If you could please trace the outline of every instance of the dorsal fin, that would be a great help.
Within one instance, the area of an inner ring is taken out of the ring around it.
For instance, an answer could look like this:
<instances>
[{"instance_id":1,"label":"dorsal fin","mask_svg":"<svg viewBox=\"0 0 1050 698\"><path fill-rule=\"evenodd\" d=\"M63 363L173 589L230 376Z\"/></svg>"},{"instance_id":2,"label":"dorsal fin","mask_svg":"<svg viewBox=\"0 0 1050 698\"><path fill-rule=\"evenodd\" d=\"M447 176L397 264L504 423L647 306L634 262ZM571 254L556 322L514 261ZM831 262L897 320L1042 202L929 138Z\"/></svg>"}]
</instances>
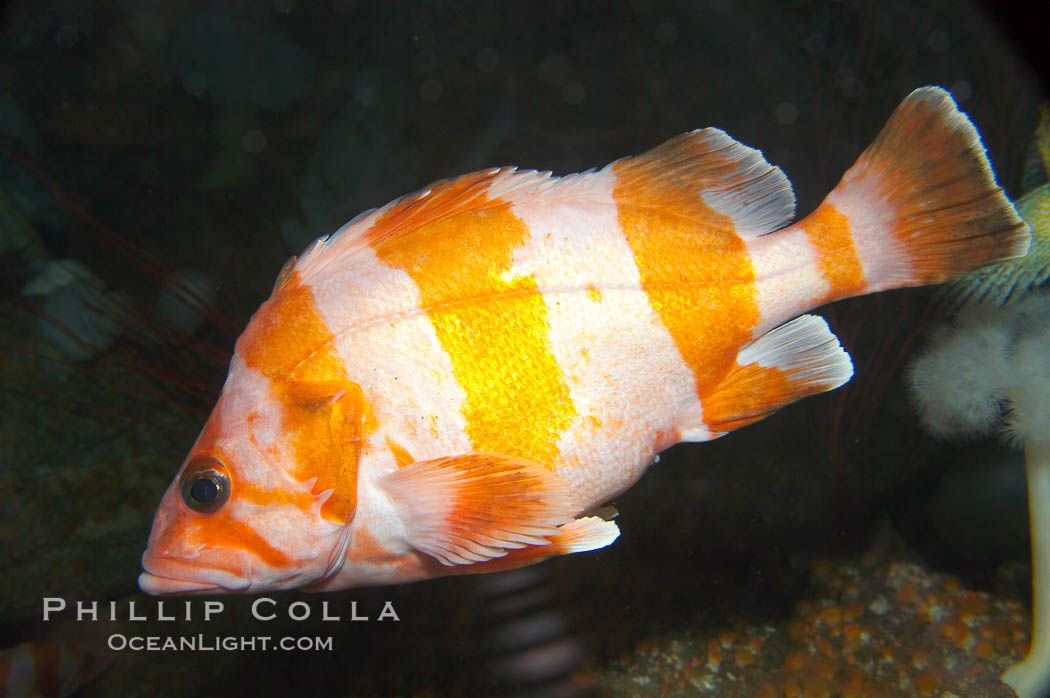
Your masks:
<instances>
[{"instance_id":1,"label":"dorsal fin","mask_svg":"<svg viewBox=\"0 0 1050 698\"><path fill-rule=\"evenodd\" d=\"M441 180L418 192L401 198L381 210L373 225L365 234L370 244L389 243L394 238L408 234L426 225L455 215L508 205L509 201L500 196L519 190L520 186L507 187L507 179L526 180L529 185L536 183L537 175L544 179L549 178L549 173L542 174L531 171L519 172L513 166L489 169L446 180Z\"/></svg>"},{"instance_id":2,"label":"dorsal fin","mask_svg":"<svg viewBox=\"0 0 1050 698\"><path fill-rule=\"evenodd\" d=\"M618 203L662 209L705 222L707 229L725 227L727 218L739 236L747 238L770 232L786 225L794 215L794 196L789 181L780 169L767 163L759 151L740 144L718 129L710 128L684 133L641 155L613 162L602 172L615 171L618 190L627 196L618 195ZM553 178L550 173L502 166L439 181L422 190L396 199L382 208L361 213L335 233L317 240L301 255L293 268L305 277L315 273L336 260L346 260L366 245L386 244L423 227L452 216L510 205L517 196L552 190L567 193L574 191L573 185L596 175L592 172Z\"/></svg>"},{"instance_id":3,"label":"dorsal fin","mask_svg":"<svg viewBox=\"0 0 1050 698\"><path fill-rule=\"evenodd\" d=\"M354 254L362 247L381 243L388 244L400 236L408 235L426 225L457 215L476 212L510 205L512 197L521 192L550 187L565 178L551 177L551 173L528 170L519 171L514 166L488 169L433 183L424 189L401 197L381 208L364 212L346 224L335 233L317 240L300 257L294 268L306 276L317 272L331 260L346 259Z\"/></svg>"},{"instance_id":4,"label":"dorsal fin","mask_svg":"<svg viewBox=\"0 0 1050 698\"><path fill-rule=\"evenodd\" d=\"M780 169L767 163L760 151L741 144L716 127L681 134L640 155L618 161L609 166L617 175L617 191L628 194L627 200L618 192L618 204L629 203L643 207L660 207L700 221L709 229L725 227L723 216L731 221L737 234L745 238L755 237L778 229L789 223L794 215L795 201L790 182Z\"/></svg>"}]
</instances>

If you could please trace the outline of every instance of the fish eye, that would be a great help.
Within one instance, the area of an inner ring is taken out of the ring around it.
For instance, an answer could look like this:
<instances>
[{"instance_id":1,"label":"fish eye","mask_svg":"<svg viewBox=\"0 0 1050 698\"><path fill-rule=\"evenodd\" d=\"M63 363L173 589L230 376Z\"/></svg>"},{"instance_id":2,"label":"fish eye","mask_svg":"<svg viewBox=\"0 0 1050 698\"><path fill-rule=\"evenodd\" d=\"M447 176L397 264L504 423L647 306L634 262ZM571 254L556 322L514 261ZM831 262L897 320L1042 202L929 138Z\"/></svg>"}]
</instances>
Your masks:
<instances>
[{"instance_id":1,"label":"fish eye","mask_svg":"<svg viewBox=\"0 0 1050 698\"><path fill-rule=\"evenodd\" d=\"M228 499L230 494L230 481L227 469L218 459L210 456L199 456L190 461L180 478L180 493L183 501L191 510L205 514L215 513Z\"/></svg>"}]
</instances>

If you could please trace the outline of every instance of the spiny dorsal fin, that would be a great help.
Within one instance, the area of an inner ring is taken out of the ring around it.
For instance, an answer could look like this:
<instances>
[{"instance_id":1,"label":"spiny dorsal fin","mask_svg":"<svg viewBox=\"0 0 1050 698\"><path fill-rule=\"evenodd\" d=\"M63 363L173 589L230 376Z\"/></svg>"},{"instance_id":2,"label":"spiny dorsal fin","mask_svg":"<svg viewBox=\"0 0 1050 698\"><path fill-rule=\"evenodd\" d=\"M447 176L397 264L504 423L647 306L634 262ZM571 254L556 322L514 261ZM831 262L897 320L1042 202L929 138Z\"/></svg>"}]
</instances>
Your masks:
<instances>
[{"instance_id":1,"label":"spiny dorsal fin","mask_svg":"<svg viewBox=\"0 0 1050 698\"><path fill-rule=\"evenodd\" d=\"M719 129L709 128L680 135L643 154L612 163L602 173L616 172L618 203L648 208L661 208L671 213L693 218L708 229L733 229L743 237L752 237L778 229L790 221L794 213L794 197L789 181L779 168L769 165L758 151L738 143ZM541 192L558 192L568 195L576 191L574 185L596 175L592 172L553 178L549 172L518 171L514 166L488 169L435 183L418 192L400 198L381 208L359 215L334 234L318 240L303 253L293 268L308 277L336 260L347 260L364 246L388 245L426 226L453 217L512 205L519 196Z\"/></svg>"},{"instance_id":2,"label":"spiny dorsal fin","mask_svg":"<svg viewBox=\"0 0 1050 698\"><path fill-rule=\"evenodd\" d=\"M617 201L643 207L659 207L699 221L707 229L728 227L727 220L738 235L745 238L755 237L778 229L790 222L794 214L795 201L790 182L780 169L769 164L759 151L741 144L719 129L708 128L679 135L643 154L615 162L609 166L617 176Z\"/></svg>"},{"instance_id":3,"label":"spiny dorsal fin","mask_svg":"<svg viewBox=\"0 0 1050 698\"><path fill-rule=\"evenodd\" d=\"M387 245L426 226L454 216L510 206L514 196L524 192L554 185L562 180L548 173L529 170L519 171L514 166L489 169L435 182L422 190L399 198L379 209L367 211L356 217L332 235L317 240L300 257L294 268L305 276L316 274L329 264L344 262L366 246Z\"/></svg>"},{"instance_id":4,"label":"spiny dorsal fin","mask_svg":"<svg viewBox=\"0 0 1050 698\"><path fill-rule=\"evenodd\" d=\"M550 179L550 173L540 173L533 171L518 171L513 166L489 169L434 183L422 191L401 198L381 210L373 225L365 234L371 244L390 243L392 238L405 235L434 222L453 216L510 205L512 194Z\"/></svg>"}]
</instances>

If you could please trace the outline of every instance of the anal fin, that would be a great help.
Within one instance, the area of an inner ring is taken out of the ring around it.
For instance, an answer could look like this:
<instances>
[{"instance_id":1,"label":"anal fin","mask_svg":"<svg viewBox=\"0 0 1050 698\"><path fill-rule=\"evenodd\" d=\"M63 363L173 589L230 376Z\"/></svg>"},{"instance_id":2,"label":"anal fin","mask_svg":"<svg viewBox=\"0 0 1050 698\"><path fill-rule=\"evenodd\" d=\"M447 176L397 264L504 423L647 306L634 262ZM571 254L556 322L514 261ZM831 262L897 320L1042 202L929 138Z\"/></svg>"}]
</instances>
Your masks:
<instances>
[{"instance_id":1,"label":"anal fin","mask_svg":"<svg viewBox=\"0 0 1050 698\"><path fill-rule=\"evenodd\" d=\"M743 348L739 353L735 364L714 389L701 399L705 429L697 429L707 440L760 420L784 406L804 397L833 389L848 381L852 374L852 362L823 319L813 315L803 315L765 334ZM690 440L690 432L683 431L681 440Z\"/></svg>"},{"instance_id":2,"label":"anal fin","mask_svg":"<svg viewBox=\"0 0 1050 698\"><path fill-rule=\"evenodd\" d=\"M620 531L616 524L599 516L583 516L559 527L557 534L550 539L550 545L540 546L534 545L508 551L505 556L469 565L461 565L449 572L467 574L477 574L504 571L537 563L555 556L595 550L608 546L618 538Z\"/></svg>"},{"instance_id":3,"label":"anal fin","mask_svg":"<svg viewBox=\"0 0 1050 698\"><path fill-rule=\"evenodd\" d=\"M551 541L551 555L568 554L593 550L608 546L619 537L619 528L613 521L597 516L589 516L576 519L558 528L559 532Z\"/></svg>"}]
</instances>

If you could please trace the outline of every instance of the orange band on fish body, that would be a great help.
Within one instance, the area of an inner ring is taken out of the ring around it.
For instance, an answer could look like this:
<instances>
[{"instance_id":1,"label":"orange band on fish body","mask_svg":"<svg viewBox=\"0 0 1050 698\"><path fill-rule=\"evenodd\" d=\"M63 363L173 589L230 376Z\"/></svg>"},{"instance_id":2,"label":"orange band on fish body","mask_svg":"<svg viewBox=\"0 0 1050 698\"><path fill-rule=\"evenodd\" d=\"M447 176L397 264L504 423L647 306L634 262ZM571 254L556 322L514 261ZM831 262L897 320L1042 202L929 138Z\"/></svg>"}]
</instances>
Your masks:
<instances>
[{"instance_id":1,"label":"orange band on fish body","mask_svg":"<svg viewBox=\"0 0 1050 698\"><path fill-rule=\"evenodd\" d=\"M379 239L372 245L381 262L409 274L419 290L421 307L427 314L439 341L451 361L456 380L467 396L462 411L474 450L526 456L549 466L558 458L558 439L576 412L560 367L550 350L547 308L533 278L526 276L509 277L515 251L530 237L528 228L505 203L491 202L482 211L467 211L439 221L425 221L408 236L402 235ZM530 419L522 420L522 407L529 409Z\"/></svg>"},{"instance_id":2,"label":"orange band on fish body","mask_svg":"<svg viewBox=\"0 0 1050 698\"><path fill-rule=\"evenodd\" d=\"M649 462L662 436L682 413L701 414L694 376L643 289L635 256L622 229L614 192L617 184L615 165L599 171L553 180L546 179L529 190L517 186L511 211L529 227L530 239L514 252L514 271L532 276L546 303L551 352L562 369L576 412L558 442L560 458L555 471L572 485L572 495L582 506L589 501L603 501L632 484L642 469L610 467L617 460Z\"/></svg>"},{"instance_id":3,"label":"orange band on fish body","mask_svg":"<svg viewBox=\"0 0 1050 698\"><path fill-rule=\"evenodd\" d=\"M357 453L360 446L364 399L356 385L347 378L345 368L335 349L334 337L317 308L311 285L302 283L297 273L292 273L260 309L238 342L237 349L248 366L269 377L273 388L283 404L283 423L296 454L296 469L291 475L301 482L316 477L314 492L334 491L321 510L323 518L342 523L349 521L355 507Z\"/></svg>"},{"instance_id":4,"label":"orange band on fish body","mask_svg":"<svg viewBox=\"0 0 1050 698\"><path fill-rule=\"evenodd\" d=\"M259 309L237 342L236 350L248 366L267 376L293 377L302 381L344 378L342 365L332 348L334 337L317 308L311 285L301 283L297 273L293 273Z\"/></svg>"},{"instance_id":5,"label":"orange band on fish body","mask_svg":"<svg viewBox=\"0 0 1050 698\"><path fill-rule=\"evenodd\" d=\"M310 382L285 381L277 387L283 402L283 421L287 436L295 451L296 471L293 476L300 481L316 478L313 494L333 490L331 495L321 508L321 516L328 520L345 524L352 516L356 503L356 477L358 457L363 436L363 396L357 384L347 380Z\"/></svg>"},{"instance_id":6,"label":"orange band on fish body","mask_svg":"<svg viewBox=\"0 0 1050 698\"><path fill-rule=\"evenodd\" d=\"M644 291L694 375L697 394L701 397L719 380L732 363L738 347L751 338L751 330L760 321L754 289L755 274L748 251L731 218L707 205L697 192L699 183L675 172L676 163L689 151L703 145L702 139L679 137L641 156L620 161L613 166L618 181L614 193L621 227L633 251ZM721 167L714 162L710 168L717 171Z\"/></svg>"},{"instance_id":7,"label":"orange band on fish body","mask_svg":"<svg viewBox=\"0 0 1050 698\"><path fill-rule=\"evenodd\" d=\"M817 305L837 299L860 294L866 290L867 283L861 261L854 242L849 219L833 205L825 201L809 216L803 220L801 224L810 242L817 250L819 268L830 287L825 298L816 300Z\"/></svg>"}]
</instances>

